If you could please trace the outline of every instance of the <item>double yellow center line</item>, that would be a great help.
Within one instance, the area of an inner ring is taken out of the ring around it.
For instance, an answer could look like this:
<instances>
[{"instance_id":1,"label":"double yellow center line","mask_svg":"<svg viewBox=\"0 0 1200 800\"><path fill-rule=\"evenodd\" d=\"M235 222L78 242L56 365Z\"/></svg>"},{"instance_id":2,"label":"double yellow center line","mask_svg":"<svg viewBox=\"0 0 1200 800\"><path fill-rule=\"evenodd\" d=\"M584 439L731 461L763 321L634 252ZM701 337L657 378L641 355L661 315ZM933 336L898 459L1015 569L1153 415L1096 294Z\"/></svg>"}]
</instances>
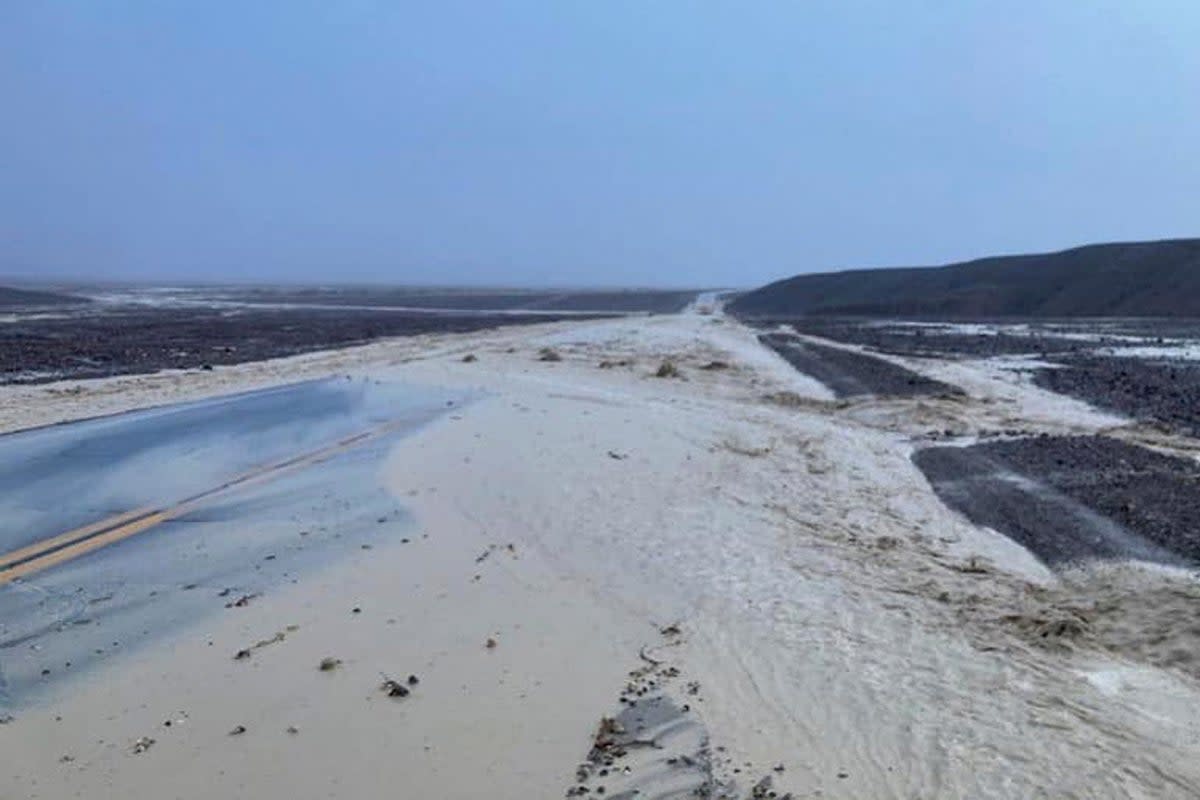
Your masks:
<instances>
[{"instance_id":1,"label":"double yellow center line","mask_svg":"<svg viewBox=\"0 0 1200 800\"><path fill-rule=\"evenodd\" d=\"M221 494L234 489L268 481L326 460L338 454L382 437L404 426L406 421L396 420L339 440L324 447L276 462L257 467L211 488L162 507L145 507L117 514L89 524L0 555L0 586L41 571L150 529L164 522L179 517Z\"/></svg>"}]
</instances>

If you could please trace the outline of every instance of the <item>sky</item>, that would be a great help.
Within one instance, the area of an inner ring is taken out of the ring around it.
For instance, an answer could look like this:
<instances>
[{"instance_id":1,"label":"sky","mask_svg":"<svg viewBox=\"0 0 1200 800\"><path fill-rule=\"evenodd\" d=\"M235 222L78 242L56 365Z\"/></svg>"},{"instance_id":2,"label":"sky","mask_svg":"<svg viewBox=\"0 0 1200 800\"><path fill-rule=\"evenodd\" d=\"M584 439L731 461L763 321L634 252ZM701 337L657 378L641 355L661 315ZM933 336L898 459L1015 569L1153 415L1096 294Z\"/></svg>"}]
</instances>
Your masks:
<instances>
[{"instance_id":1,"label":"sky","mask_svg":"<svg viewBox=\"0 0 1200 800\"><path fill-rule=\"evenodd\" d=\"M521 285L751 286L792 274L854 267L934 264L992 254L1052 250L1089 242L1200 236L1200 3L1112 0L738 2L445 0L427 3L305 0L94 2L11 0L0 5L0 276L149 281L255 281Z\"/></svg>"}]
</instances>

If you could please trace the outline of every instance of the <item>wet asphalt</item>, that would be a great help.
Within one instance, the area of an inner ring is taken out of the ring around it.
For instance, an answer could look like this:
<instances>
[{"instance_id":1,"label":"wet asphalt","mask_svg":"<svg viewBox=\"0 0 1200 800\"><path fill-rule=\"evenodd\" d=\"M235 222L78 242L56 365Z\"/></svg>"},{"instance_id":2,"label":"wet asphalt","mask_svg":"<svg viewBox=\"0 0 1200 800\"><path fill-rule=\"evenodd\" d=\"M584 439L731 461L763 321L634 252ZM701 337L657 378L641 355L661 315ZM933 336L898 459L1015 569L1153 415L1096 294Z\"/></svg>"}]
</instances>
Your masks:
<instances>
[{"instance_id":1,"label":"wet asphalt","mask_svg":"<svg viewBox=\"0 0 1200 800\"><path fill-rule=\"evenodd\" d=\"M346 378L315 381L0 436L0 555L130 509L167 507L262 466L318 450L367 430L386 429L386 434L257 481L221 491L162 524L66 562L0 586L0 708L15 708L44 696L97 663L118 657L231 603L303 577L347 553L414 535L412 523L379 478L382 459L398 439L468 400L449 392Z\"/></svg>"}]
</instances>

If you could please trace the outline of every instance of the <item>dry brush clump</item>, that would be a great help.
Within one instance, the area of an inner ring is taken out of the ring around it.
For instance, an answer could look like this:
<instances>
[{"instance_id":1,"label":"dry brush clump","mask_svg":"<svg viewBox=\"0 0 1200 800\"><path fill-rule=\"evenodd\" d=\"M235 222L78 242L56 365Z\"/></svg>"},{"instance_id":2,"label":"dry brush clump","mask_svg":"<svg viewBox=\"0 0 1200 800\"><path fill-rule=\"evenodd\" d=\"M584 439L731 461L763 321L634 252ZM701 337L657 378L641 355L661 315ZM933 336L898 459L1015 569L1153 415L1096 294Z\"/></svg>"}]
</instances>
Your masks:
<instances>
[{"instance_id":1,"label":"dry brush clump","mask_svg":"<svg viewBox=\"0 0 1200 800\"><path fill-rule=\"evenodd\" d=\"M660 365L654 374L655 377L664 379L673 378L678 378L682 377L681 372L671 359L666 359Z\"/></svg>"}]
</instances>

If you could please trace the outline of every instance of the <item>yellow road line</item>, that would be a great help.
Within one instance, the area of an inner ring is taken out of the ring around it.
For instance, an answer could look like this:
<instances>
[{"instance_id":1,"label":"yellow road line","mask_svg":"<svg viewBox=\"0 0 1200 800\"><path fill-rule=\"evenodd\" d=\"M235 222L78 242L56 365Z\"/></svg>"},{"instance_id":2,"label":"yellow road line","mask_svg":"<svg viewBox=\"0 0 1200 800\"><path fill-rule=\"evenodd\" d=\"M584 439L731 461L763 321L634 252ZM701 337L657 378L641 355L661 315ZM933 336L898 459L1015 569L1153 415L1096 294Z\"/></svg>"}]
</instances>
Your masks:
<instances>
[{"instance_id":1,"label":"yellow road line","mask_svg":"<svg viewBox=\"0 0 1200 800\"><path fill-rule=\"evenodd\" d=\"M0 573L0 585L4 585L14 580L67 561L151 528L175 515L168 512L157 512L102 534L53 551L46 555L26 561Z\"/></svg>"},{"instance_id":2,"label":"yellow road line","mask_svg":"<svg viewBox=\"0 0 1200 800\"><path fill-rule=\"evenodd\" d=\"M154 509L146 508L121 513L93 523L7 553L0 557L0 570L16 562L24 561L46 550L65 545L75 540L88 537L105 529L126 522L132 518L150 513Z\"/></svg>"},{"instance_id":3,"label":"yellow road line","mask_svg":"<svg viewBox=\"0 0 1200 800\"><path fill-rule=\"evenodd\" d=\"M322 448L259 467L232 478L215 487L203 491L159 509L144 508L118 514L0 555L0 585L51 567L145 531L194 509L204 502L233 489L264 482L321 462L341 453L379 438L403 426L405 422L397 420L344 438Z\"/></svg>"}]
</instances>

